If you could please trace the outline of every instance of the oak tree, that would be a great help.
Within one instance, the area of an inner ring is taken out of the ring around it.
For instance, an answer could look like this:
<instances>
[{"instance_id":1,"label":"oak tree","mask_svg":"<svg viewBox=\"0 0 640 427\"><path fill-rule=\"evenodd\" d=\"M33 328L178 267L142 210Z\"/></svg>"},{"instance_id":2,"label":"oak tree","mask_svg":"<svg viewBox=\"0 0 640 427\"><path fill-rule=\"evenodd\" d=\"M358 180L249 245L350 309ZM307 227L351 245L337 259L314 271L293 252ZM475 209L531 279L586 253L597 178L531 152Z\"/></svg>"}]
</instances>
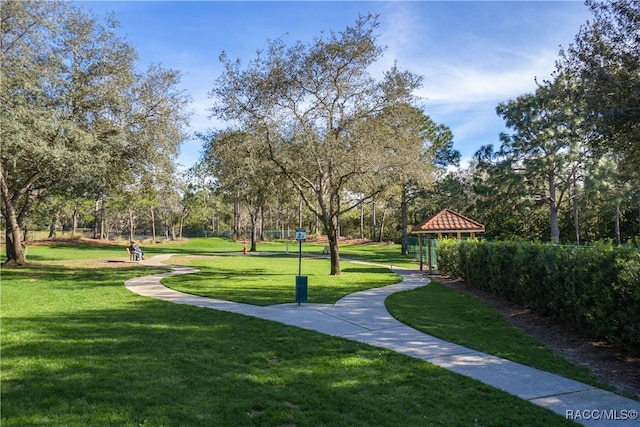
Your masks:
<instances>
[{"instance_id":1,"label":"oak tree","mask_svg":"<svg viewBox=\"0 0 640 427\"><path fill-rule=\"evenodd\" d=\"M401 164L402 142L386 138L388 132L378 132L384 125L385 111L399 103L411 103L413 90L419 87L421 79L413 74L393 67L376 80L370 71L371 66L382 57L384 49L378 45L375 32L378 27L377 16L360 16L354 24L343 31L316 38L309 44L298 42L289 47L280 39L271 41L265 53L261 52L245 67L238 61L231 61L226 54L220 56L225 68L211 93L215 100L212 112L220 118L237 121L266 143L268 155L295 188L306 205L321 221L329 240L332 275L340 274L338 235L340 215L369 200L382 190ZM348 193L358 187L367 189L356 201Z\"/></svg>"},{"instance_id":2,"label":"oak tree","mask_svg":"<svg viewBox=\"0 0 640 427\"><path fill-rule=\"evenodd\" d=\"M7 260L20 264L25 262L20 231L34 201L46 193L66 194L73 197L91 196L100 201L112 189L137 181L144 174L171 169L179 146L185 137L184 129L188 118L185 108L189 100L177 87L180 77L178 72L153 65L141 73L136 71L136 52L125 40L116 34L117 22L109 16L103 24L93 16L67 2L11 1L1 3L1 46L3 60L0 65L0 135L4 145L1 153L0 190L2 197L2 213L6 220Z\"/></svg>"}]
</instances>

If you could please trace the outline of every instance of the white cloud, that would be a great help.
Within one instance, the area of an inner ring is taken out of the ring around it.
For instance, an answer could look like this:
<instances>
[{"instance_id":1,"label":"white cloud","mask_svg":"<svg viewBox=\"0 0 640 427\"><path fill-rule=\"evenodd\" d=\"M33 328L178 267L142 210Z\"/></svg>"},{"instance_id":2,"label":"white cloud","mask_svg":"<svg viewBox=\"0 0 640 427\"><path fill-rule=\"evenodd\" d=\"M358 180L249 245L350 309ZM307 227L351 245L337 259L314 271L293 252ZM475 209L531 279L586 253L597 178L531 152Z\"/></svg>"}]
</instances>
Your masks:
<instances>
[{"instance_id":1,"label":"white cloud","mask_svg":"<svg viewBox=\"0 0 640 427\"><path fill-rule=\"evenodd\" d=\"M460 164L467 164L477 149L486 144L499 145L499 133L505 130L503 120L494 112L497 104L534 91L536 87L535 79L542 81L553 72L558 54L558 46L541 42L539 37L520 37L516 40L508 33L489 34L476 31L462 23L449 19L451 26L444 36L437 13L425 13L425 4L403 3L402 7L384 12L382 25L383 35L380 41L388 46L384 60L375 69L386 69L396 61L401 68L411 71L424 77L423 87L415 94L422 98L425 111L433 120L449 127L454 135L454 147L461 152L463 160ZM416 8L423 8L420 14Z\"/></svg>"},{"instance_id":2,"label":"white cloud","mask_svg":"<svg viewBox=\"0 0 640 427\"><path fill-rule=\"evenodd\" d=\"M424 86L417 95L435 102L447 102L451 103L468 102L504 101L534 90L536 86L535 78L547 78L553 69L553 60L549 60L549 56L543 53L540 57L521 64L516 68L505 69L500 71L486 69L479 65L474 66L442 63L428 70L424 70L426 75Z\"/></svg>"},{"instance_id":3,"label":"white cloud","mask_svg":"<svg viewBox=\"0 0 640 427\"><path fill-rule=\"evenodd\" d=\"M536 90L535 78L544 79L553 71L560 44L566 44L576 32L581 18L565 12L576 9L563 5L541 6L527 2L474 2L468 3L436 2L381 2L363 6L359 13L365 14L367 7L380 14L379 42L387 47L383 59L370 70L374 76L379 77L397 61L398 67L424 76L424 87L416 94L424 99L425 111L437 122L447 125L453 130L456 147L467 161L482 144L498 144L498 134L504 128L502 119L495 114L496 104ZM217 55L221 49L228 49L234 57L241 46L231 47L238 41L227 39L223 45L206 46L205 55L200 51L192 58L180 56L181 68L188 70L183 82L185 87L194 98L192 124L193 131L200 131L225 126L221 122L209 118L209 109L214 102L207 96L220 72ZM264 38L274 37L292 29L290 23L281 30L259 28L260 43L254 42L256 48L264 45ZM201 141L187 141L183 150L184 164L191 164L192 152L201 150ZM343 28L334 22L324 25L325 30ZM300 34L291 37L299 40Z\"/></svg>"},{"instance_id":4,"label":"white cloud","mask_svg":"<svg viewBox=\"0 0 640 427\"><path fill-rule=\"evenodd\" d=\"M540 80L548 77L554 69L560 44L570 41L564 33L575 34L571 24L566 28L550 28L542 22L531 24L533 18L524 13L532 4L495 3L449 4L424 2L388 3L381 16L381 42L388 46L384 59L376 68L386 69L397 60L399 66L424 77L424 88L418 92L419 96L441 103L504 101L534 90L536 77ZM538 18L553 22L562 19L562 10L554 11L555 15L538 11ZM453 9L465 13L461 16L452 16ZM514 11L523 11L522 15L514 15Z\"/></svg>"}]
</instances>

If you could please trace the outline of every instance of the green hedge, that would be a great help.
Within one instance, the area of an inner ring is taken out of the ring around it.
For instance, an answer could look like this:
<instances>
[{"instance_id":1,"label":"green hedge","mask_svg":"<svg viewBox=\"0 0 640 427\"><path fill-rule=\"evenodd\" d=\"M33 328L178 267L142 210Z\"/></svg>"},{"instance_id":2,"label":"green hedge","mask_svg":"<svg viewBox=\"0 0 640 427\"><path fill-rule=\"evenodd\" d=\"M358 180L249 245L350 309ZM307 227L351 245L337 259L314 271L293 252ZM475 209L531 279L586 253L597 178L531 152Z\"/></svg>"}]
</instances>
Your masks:
<instances>
[{"instance_id":1,"label":"green hedge","mask_svg":"<svg viewBox=\"0 0 640 427\"><path fill-rule=\"evenodd\" d=\"M438 241L438 265L441 272L450 276L462 278L469 284L529 307L540 313L551 316L594 337L623 345L636 354L640 354L640 252L635 248L617 248L607 245L588 247L575 247L508 241L504 242L464 241L447 239Z\"/></svg>"}]
</instances>

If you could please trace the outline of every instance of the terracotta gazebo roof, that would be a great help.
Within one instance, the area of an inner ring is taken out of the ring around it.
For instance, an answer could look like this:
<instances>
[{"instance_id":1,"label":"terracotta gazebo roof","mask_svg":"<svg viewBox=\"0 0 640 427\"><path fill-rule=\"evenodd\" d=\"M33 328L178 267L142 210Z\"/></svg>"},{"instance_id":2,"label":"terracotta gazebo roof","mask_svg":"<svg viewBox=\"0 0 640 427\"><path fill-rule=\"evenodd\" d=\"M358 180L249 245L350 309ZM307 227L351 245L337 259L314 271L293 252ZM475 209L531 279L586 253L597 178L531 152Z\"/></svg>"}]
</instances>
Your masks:
<instances>
[{"instance_id":1,"label":"terracotta gazebo roof","mask_svg":"<svg viewBox=\"0 0 640 427\"><path fill-rule=\"evenodd\" d=\"M417 225L413 227L411 233L437 233L444 232L448 233L455 232L484 232L485 228L484 225L477 222L458 213L448 209L444 209Z\"/></svg>"}]
</instances>

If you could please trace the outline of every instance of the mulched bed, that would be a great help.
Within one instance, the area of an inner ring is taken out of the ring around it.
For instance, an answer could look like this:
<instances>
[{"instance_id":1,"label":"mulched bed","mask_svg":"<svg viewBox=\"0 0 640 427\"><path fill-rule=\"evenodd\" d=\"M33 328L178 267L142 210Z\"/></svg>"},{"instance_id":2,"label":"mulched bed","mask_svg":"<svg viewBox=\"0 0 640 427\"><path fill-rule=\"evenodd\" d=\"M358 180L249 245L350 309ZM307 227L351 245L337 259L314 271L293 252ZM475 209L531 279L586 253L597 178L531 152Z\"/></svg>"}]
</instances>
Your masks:
<instances>
[{"instance_id":1,"label":"mulched bed","mask_svg":"<svg viewBox=\"0 0 640 427\"><path fill-rule=\"evenodd\" d=\"M453 289L471 294L489 304L502 313L512 325L522 330L541 341L552 350L575 363L588 366L597 378L615 388L618 392L640 400L640 357L633 356L620 347L604 342L595 340L548 317L540 315L527 308L493 295L489 292L472 287L460 280L454 279L440 275L430 275L431 279Z\"/></svg>"}]
</instances>

